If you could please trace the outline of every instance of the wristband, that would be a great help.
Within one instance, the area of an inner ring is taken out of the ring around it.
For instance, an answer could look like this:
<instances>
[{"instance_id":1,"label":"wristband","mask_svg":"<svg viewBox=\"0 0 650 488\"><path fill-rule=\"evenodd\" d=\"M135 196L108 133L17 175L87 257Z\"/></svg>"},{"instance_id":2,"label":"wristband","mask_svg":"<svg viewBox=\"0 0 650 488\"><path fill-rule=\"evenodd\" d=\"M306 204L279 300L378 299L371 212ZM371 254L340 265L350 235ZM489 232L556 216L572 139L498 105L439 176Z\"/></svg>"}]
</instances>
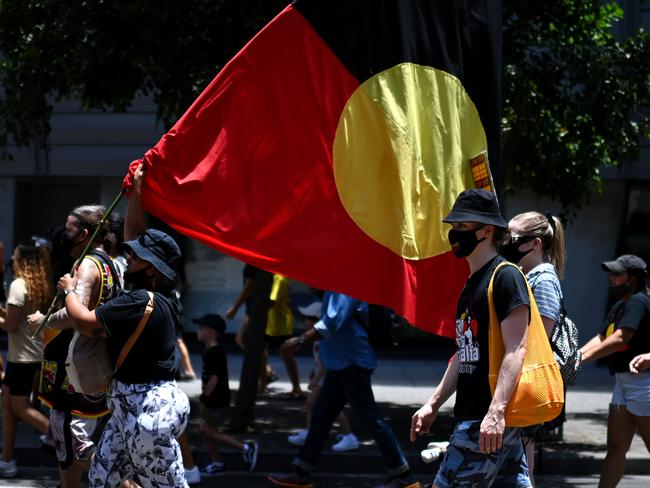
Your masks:
<instances>
[{"instance_id":1,"label":"wristband","mask_svg":"<svg viewBox=\"0 0 650 488\"><path fill-rule=\"evenodd\" d=\"M73 289L65 289L63 293L64 293L64 297L66 297L71 293L75 293L75 290Z\"/></svg>"}]
</instances>

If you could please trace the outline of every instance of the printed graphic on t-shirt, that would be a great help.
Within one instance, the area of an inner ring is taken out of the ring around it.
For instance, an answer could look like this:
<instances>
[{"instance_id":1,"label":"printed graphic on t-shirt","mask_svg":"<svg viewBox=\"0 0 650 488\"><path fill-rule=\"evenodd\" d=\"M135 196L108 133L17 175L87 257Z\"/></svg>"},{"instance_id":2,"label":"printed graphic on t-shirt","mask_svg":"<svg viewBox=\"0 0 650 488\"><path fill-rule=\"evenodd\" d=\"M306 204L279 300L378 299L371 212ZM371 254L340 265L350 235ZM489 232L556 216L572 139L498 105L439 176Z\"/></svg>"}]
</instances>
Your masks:
<instances>
[{"instance_id":1,"label":"printed graphic on t-shirt","mask_svg":"<svg viewBox=\"0 0 650 488\"><path fill-rule=\"evenodd\" d=\"M458 355L460 363L459 374L472 374L476 368L476 365L470 363L476 363L480 360L478 337L478 324L476 320L473 320L469 311L465 311L456 322L456 330L457 342L459 349Z\"/></svg>"}]
</instances>

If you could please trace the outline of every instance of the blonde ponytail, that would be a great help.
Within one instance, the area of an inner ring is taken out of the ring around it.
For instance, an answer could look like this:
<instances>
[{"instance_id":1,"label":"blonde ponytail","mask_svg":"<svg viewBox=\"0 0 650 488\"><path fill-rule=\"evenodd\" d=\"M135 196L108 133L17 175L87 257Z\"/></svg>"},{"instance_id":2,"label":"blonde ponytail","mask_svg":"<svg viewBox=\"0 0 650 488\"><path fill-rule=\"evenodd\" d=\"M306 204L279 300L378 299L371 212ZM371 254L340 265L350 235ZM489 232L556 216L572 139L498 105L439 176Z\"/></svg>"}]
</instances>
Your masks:
<instances>
[{"instance_id":1,"label":"blonde ponytail","mask_svg":"<svg viewBox=\"0 0 650 488\"><path fill-rule=\"evenodd\" d=\"M544 259L553 264L560 279L563 279L566 261L566 250L565 246L563 225L559 219L549 213L545 215L535 211L519 214L513 217L512 221L517 223L521 228L520 234L523 236L530 236L541 239L544 253Z\"/></svg>"}]
</instances>

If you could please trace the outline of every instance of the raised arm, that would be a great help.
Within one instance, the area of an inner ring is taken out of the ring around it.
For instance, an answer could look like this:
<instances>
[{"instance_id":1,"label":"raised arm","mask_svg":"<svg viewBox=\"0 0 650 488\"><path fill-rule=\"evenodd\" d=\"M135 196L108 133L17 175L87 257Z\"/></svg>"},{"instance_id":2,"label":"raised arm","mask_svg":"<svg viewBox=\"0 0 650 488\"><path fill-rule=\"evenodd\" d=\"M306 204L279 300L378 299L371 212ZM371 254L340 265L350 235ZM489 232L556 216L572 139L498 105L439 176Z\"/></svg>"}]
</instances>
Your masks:
<instances>
[{"instance_id":1,"label":"raised arm","mask_svg":"<svg viewBox=\"0 0 650 488\"><path fill-rule=\"evenodd\" d=\"M145 223L145 213L141 201L141 187L144 176L144 170L141 163L134 173L133 186L128 201L124 224L124 237L125 241L133 240L146 229Z\"/></svg>"}]
</instances>

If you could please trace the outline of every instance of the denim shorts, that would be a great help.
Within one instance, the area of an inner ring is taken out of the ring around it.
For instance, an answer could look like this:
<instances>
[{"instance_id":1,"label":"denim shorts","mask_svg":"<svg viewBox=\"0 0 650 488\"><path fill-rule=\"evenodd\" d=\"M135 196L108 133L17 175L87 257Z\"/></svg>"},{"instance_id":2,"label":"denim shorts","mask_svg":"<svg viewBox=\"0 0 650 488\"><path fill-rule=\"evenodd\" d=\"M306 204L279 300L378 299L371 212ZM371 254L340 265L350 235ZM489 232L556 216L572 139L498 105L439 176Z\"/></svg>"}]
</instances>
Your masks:
<instances>
[{"instance_id":1,"label":"denim shorts","mask_svg":"<svg viewBox=\"0 0 650 488\"><path fill-rule=\"evenodd\" d=\"M643 372L638 374L628 373L615 373L615 383L611 403L614 406L625 406L630 413L637 416L650 416L650 372Z\"/></svg>"},{"instance_id":2,"label":"denim shorts","mask_svg":"<svg viewBox=\"0 0 650 488\"><path fill-rule=\"evenodd\" d=\"M462 487L501 488L526 488L532 486L530 479L521 437L521 430L517 428L506 428L503 437L503 445L498 451L488 454L481 452L479 446L479 437L481 421L461 421L456 426L452 434L449 445L442 461L434 482L440 488Z\"/></svg>"}]
</instances>

